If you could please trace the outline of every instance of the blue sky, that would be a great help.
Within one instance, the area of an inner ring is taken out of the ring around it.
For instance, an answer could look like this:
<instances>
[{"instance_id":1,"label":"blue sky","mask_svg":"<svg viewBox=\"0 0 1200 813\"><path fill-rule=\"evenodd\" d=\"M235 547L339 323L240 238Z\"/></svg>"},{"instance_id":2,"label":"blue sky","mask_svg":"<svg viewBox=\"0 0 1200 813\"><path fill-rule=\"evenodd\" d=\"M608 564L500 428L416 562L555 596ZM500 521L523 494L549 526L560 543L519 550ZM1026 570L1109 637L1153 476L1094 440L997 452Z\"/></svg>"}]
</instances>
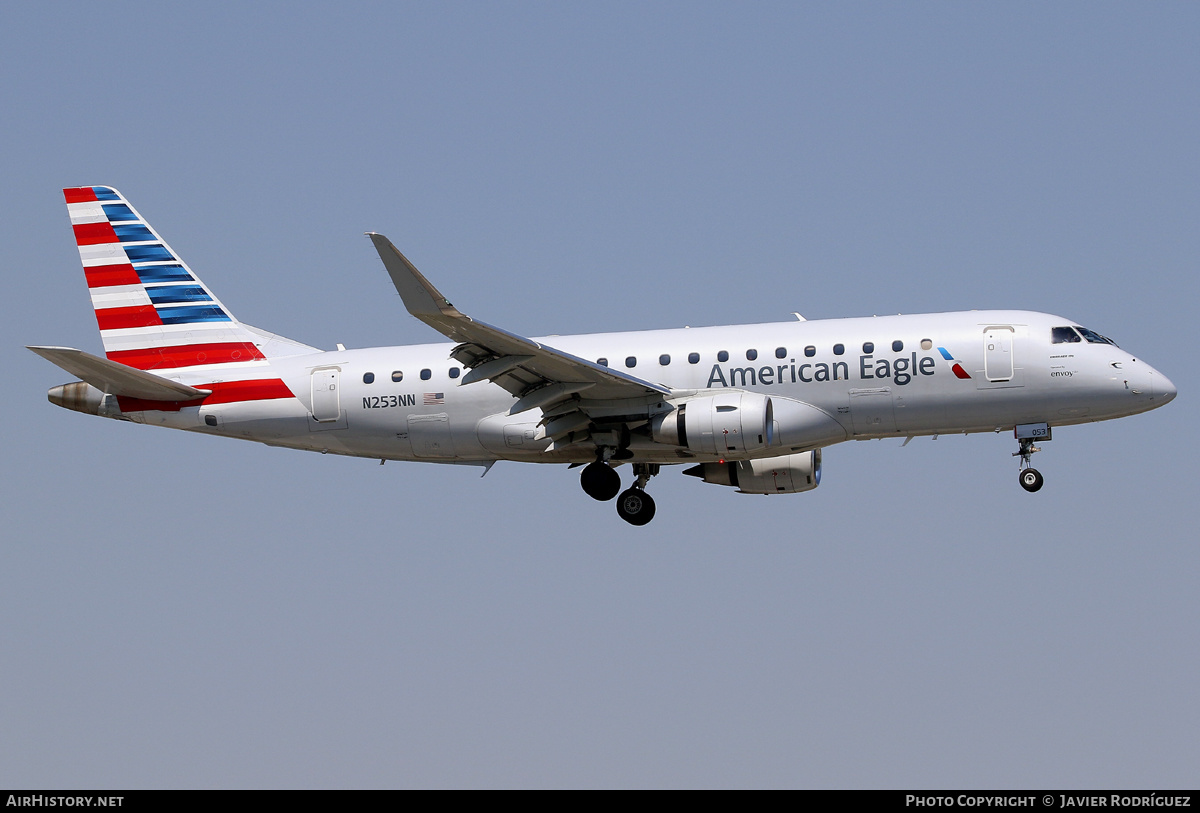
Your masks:
<instances>
[{"instance_id":1,"label":"blue sky","mask_svg":"<svg viewBox=\"0 0 1200 813\"><path fill-rule=\"evenodd\" d=\"M1200 742L1197 572L1193 337L1200 206L1200 12L1194 4L339 4L131 4L112 6L9 4L0 8L5 300L0 354L15 380L4 410L0 655L0 785L56 787L783 786L820 787L1195 787ZM896 313L1018 307L1056 312L1109 335L1168 375L1181 394L1167 409L1115 422L1059 430L1036 461L1048 484L1034 497L1018 489L1011 437L983 436L841 444L826 451L822 488L794 497L749 498L669 472L655 479L656 522L634 530L580 492L574 471L501 463L483 480L474 469L339 459L92 419L48 405L44 390L67 379L23 344L101 348L59 190L84 183L119 187L240 319L323 348L433 342L438 336L405 313L363 231L383 231L465 312L525 335Z\"/></svg>"}]
</instances>

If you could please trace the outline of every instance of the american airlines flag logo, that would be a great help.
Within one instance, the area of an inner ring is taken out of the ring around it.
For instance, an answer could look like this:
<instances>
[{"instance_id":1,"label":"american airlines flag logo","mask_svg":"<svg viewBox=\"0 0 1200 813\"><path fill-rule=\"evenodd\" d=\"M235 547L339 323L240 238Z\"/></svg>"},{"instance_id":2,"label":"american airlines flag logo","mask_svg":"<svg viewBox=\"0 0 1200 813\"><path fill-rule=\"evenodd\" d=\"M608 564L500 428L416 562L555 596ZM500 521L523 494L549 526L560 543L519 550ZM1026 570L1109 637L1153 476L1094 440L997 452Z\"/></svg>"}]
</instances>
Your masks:
<instances>
[{"instance_id":1,"label":"american airlines flag logo","mask_svg":"<svg viewBox=\"0 0 1200 813\"><path fill-rule=\"evenodd\" d=\"M943 346L937 348L946 361L950 364L952 371L959 380L972 378Z\"/></svg>"},{"instance_id":2,"label":"american airlines flag logo","mask_svg":"<svg viewBox=\"0 0 1200 813\"><path fill-rule=\"evenodd\" d=\"M423 397L423 405L427 406L440 405L444 405L445 402L444 397L444 393L430 393L426 392Z\"/></svg>"},{"instance_id":3,"label":"american airlines flag logo","mask_svg":"<svg viewBox=\"0 0 1200 813\"><path fill-rule=\"evenodd\" d=\"M207 365L240 364L247 367L266 363L253 334L244 331L183 262L116 190L105 186L65 188L63 192L108 360L145 370L162 370Z\"/></svg>"}]
</instances>

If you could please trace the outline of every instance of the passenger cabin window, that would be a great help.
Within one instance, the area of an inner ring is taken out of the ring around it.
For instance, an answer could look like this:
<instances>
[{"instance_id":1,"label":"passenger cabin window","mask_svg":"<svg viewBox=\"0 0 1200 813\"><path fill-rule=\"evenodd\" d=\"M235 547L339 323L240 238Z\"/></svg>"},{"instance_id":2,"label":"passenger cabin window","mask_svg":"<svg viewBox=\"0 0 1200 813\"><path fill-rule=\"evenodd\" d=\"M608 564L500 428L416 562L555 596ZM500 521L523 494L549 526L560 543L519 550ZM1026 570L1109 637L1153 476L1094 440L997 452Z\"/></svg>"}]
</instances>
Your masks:
<instances>
[{"instance_id":1,"label":"passenger cabin window","mask_svg":"<svg viewBox=\"0 0 1200 813\"><path fill-rule=\"evenodd\" d=\"M804 355L807 357L814 357L816 354L816 350L815 346L805 346Z\"/></svg>"},{"instance_id":2,"label":"passenger cabin window","mask_svg":"<svg viewBox=\"0 0 1200 813\"><path fill-rule=\"evenodd\" d=\"M601 366L608 367L609 365L608 358L602 357L597 359L596 363Z\"/></svg>"},{"instance_id":3,"label":"passenger cabin window","mask_svg":"<svg viewBox=\"0 0 1200 813\"><path fill-rule=\"evenodd\" d=\"M662 354L659 358L659 362L661 366L666 366L670 364L671 358L669 354Z\"/></svg>"},{"instance_id":4,"label":"passenger cabin window","mask_svg":"<svg viewBox=\"0 0 1200 813\"><path fill-rule=\"evenodd\" d=\"M695 364L699 363L700 357L699 353L693 352L688 355L688 364Z\"/></svg>"},{"instance_id":5,"label":"passenger cabin window","mask_svg":"<svg viewBox=\"0 0 1200 813\"><path fill-rule=\"evenodd\" d=\"M729 358L729 353L723 350L718 352L717 358L719 362L727 362Z\"/></svg>"},{"instance_id":6,"label":"passenger cabin window","mask_svg":"<svg viewBox=\"0 0 1200 813\"><path fill-rule=\"evenodd\" d=\"M1080 336L1070 327L1065 326L1061 327L1053 327L1051 331L1051 339L1053 344L1066 343L1077 343L1081 341Z\"/></svg>"},{"instance_id":7,"label":"passenger cabin window","mask_svg":"<svg viewBox=\"0 0 1200 813\"><path fill-rule=\"evenodd\" d=\"M391 375L391 380L396 383L400 383L403 379L403 371L393 371Z\"/></svg>"},{"instance_id":8,"label":"passenger cabin window","mask_svg":"<svg viewBox=\"0 0 1200 813\"><path fill-rule=\"evenodd\" d=\"M873 342L865 342L862 346L862 350L864 354L872 354L874 351L874 346Z\"/></svg>"},{"instance_id":9,"label":"passenger cabin window","mask_svg":"<svg viewBox=\"0 0 1200 813\"><path fill-rule=\"evenodd\" d=\"M775 351L776 358L780 359L784 359L787 355L787 351L785 347L778 347Z\"/></svg>"},{"instance_id":10,"label":"passenger cabin window","mask_svg":"<svg viewBox=\"0 0 1200 813\"><path fill-rule=\"evenodd\" d=\"M637 365L637 360L635 356L630 356L625 359L625 366L628 368L633 368Z\"/></svg>"},{"instance_id":11,"label":"passenger cabin window","mask_svg":"<svg viewBox=\"0 0 1200 813\"><path fill-rule=\"evenodd\" d=\"M892 342L892 348L893 352L899 352L903 351L904 346L902 341L897 340Z\"/></svg>"},{"instance_id":12,"label":"passenger cabin window","mask_svg":"<svg viewBox=\"0 0 1200 813\"><path fill-rule=\"evenodd\" d=\"M932 349L932 341L926 338L921 340L920 344L921 350L928 351Z\"/></svg>"},{"instance_id":13,"label":"passenger cabin window","mask_svg":"<svg viewBox=\"0 0 1200 813\"><path fill-rule=\"evenodd\" d=\"M752 361L757 359L758 354L756 349L748 349L746 352L746 359Z\"/></svg>"},{"instance_id":14,"label":"passenger cabin window","mask_svg":"<svg viewBox=\"0 0 1200 813\"><path fill-rule=\"evenodd\" d=\"M374 382L375 376L373 372L368 372L364 374L362 379L364 384L370 384Z\"/></svg>"},{"instance_id":15,"label":"passenger cabin window","mask_svg":"<svg viewBox=\"0 0 1200 813\"><path fill-rule=\"evenodd\" d=\"M1108 344L1113 346L1117 345L1112 340L1085 327L1075 326L1075 329L1090 343L1095 343Z\"/></svg>"},{"instance_id":16,"label":"passenger cabin window","mask_svg":"<svg viewBox=\"0 0 1200 813\"><path fill-rule=\"evenodd\" d=\"M449 371L449 377L452 379L457 379L461 372L459 368L451 368Z\"/></svg>"},{"instance_id":17,"label":"passenger cabin window","mask_svg":"<svg viewBox=\"0 0 1200 813\"><path fill-rule=\"evenodd\" d=\"M420 380L429 380L431 377L431 370L427 368L421 370L420 375Z\"/></svg>"},{"instance_id":18,"label":"passenger cabin window","mask_svg":"<svg viewBox=\"0 0 1200 813\"><path fill-rule=\"evenodd\" d=\"M845 351L844 344L838 343L833 346L833 353L836 355L843 355Z\"/></svg>"}]
</instances>

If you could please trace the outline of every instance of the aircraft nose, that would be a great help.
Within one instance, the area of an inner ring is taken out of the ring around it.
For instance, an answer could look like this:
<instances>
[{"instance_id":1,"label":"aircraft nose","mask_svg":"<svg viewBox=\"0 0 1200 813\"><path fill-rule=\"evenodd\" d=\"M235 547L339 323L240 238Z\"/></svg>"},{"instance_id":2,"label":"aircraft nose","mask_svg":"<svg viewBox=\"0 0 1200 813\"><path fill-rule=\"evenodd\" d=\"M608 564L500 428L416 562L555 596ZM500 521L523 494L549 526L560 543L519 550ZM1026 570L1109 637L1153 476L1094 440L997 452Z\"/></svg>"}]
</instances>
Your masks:
<instances>
[{"instance_id":1,"label":"aircraft nose","mask_svg":"<svg viewBox=\"0 0 1200 813\"><path fill-rule=\"evenodd\" d=\"M1153 378L1152 391L1152 396L1162 404L1166 404L1175 398L1177 391L1175 385L1164 375L1155 371Z\"/></svg>"}]
</instances>

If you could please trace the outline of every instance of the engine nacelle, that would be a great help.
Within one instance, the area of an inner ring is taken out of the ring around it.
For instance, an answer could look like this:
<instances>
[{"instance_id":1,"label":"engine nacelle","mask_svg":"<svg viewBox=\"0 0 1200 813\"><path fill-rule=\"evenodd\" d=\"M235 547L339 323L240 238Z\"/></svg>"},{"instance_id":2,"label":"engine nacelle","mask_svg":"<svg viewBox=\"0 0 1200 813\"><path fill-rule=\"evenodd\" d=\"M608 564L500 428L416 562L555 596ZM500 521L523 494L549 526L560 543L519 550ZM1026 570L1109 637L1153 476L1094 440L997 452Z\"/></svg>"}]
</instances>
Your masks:
<instances>
[{"instance_id":1,"label":"engine nacelle","mask_svg":"<svg viewBox=\"0 0 1200 813\"><path fill-rule=\"evenodd\" d=\"M762 494L798 493L814 489L819 485L821 477L821 449L772 458L700 464L684 471L684 474L703 478L704 482L735 487L739 489L739 493Z\"/></svg>"},{"instance_id":2,"label":"engine nacelle","mask_svg":"<svg viewBox=\"0 0 1200 813\"><path fill-rule=\"evenodd\" d=\"M769 447L773 443L774 418L771 398L761 394L734 390L713 395L691 398L678 405L673 411L655 417L651 423L651 433L654 441L685 447L700 454L715 454L731 458L742 457Z\"/></svg>"}]
</instances>

